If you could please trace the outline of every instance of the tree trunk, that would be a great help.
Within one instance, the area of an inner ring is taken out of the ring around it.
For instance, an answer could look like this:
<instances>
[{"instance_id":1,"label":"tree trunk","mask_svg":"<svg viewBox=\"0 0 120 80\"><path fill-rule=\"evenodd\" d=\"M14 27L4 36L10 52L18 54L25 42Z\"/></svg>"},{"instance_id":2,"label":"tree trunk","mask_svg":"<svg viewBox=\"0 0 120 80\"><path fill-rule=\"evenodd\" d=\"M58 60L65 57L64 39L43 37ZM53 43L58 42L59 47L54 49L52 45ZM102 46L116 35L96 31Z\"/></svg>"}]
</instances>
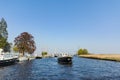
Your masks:
<instances>
[{"instance_id":1,"label":"tree trunk","mask_svg":"<svg viewBox=\"0 0 120 80\"><path fill-rule=\"evenodd\" d=\"M19 53L19 57L23 57L24 55L24 51L23 51Z\"/></svg>"},{"instance_id":2,"label":"tree trunk","mask_svg":"<svg viewBox=\"0 0 120 80\"><path fill-rule=\"evenodd\" d=\"M22 53L22 58L24 55L24 50Z\"/></svg>"}]
</instances>

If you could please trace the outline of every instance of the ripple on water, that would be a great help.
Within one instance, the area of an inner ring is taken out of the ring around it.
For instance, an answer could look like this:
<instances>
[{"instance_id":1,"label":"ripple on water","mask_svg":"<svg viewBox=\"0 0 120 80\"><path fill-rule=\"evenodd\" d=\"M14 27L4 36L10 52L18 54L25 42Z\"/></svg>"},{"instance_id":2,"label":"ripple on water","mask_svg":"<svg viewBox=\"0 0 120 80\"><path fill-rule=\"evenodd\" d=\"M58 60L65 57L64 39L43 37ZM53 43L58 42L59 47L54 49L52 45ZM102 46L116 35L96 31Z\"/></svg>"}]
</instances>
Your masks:
<instances>
[{"instance_id":1,"label":"ripple on water","mask_svg":"<svg viewBox=\"0 0 120 80\"><path fill-rule=\"evenodd\" d=\"M9 66L5 67L1 67L0 70L0 80L120 80L120 62L116 62L100 60L89 59L74 57L73 60L73 64L71 65L62 65L57 63L57 59L55 58L35 59L37 60L28 61Z\"/></svg>"}]
</instances>

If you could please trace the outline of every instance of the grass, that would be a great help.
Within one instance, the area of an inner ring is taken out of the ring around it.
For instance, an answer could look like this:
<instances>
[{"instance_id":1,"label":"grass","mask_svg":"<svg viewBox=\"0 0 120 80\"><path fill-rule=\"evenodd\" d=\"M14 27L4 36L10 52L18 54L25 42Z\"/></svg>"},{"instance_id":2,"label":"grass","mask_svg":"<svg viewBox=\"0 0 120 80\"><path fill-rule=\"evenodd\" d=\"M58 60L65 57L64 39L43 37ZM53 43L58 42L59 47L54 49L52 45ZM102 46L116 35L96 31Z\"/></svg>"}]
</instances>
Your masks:
<instances>
[{"instance_id":1,"label":"grass","mask_svg":"<svg viewBox=\"0 0 120 80\"><path fill-rule=\"evenodd\" d=\"M119 61L120 63L120 54L91 54L87 55L80 55L80 57L93 59L97 59L104 60L115 61Z\"/></svg>"}]
</instances>

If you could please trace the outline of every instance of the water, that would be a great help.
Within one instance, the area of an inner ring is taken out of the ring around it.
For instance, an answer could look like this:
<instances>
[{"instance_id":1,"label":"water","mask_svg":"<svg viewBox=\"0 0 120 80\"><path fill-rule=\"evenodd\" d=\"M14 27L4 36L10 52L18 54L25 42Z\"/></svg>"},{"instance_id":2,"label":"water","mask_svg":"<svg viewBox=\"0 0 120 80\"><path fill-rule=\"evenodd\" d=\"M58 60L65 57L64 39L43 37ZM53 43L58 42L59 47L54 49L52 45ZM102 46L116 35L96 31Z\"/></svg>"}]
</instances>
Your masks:
<instances>
[{"instance_id":1,"label":"water","mask_svg":"<svg viewBox=\"0 0 120 80\"><path fill-rule=\"evenodd\" d=\"M62 65L57 63L57 58L52 58L38 59L30 61L22 62L18 63L14 65L3 67L0 68L0 80L120 80L120 62L116 62L100 60L88 59L83 58L73 57L73 64L71 65Z\"/></svg>"}]
</instances>

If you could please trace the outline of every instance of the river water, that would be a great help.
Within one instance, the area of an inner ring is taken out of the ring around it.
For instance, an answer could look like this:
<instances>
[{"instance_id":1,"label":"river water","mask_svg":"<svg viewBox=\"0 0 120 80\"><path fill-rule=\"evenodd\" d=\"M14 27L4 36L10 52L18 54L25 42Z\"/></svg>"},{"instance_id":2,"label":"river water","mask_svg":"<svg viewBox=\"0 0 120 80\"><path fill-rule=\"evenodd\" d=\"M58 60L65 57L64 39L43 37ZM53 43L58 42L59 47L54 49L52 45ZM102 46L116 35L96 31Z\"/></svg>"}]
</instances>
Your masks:
<instances>
[{"instance_id":1,"label":"river water","mask_svg":"<svg viewBox=\"0 0 120 80\"><path fill-rule=\"evenodd\" d=\"M29 61L24 62L20 62L14 65L3 67L0 68L0 80L120 80L120 62L116 62L100 60L89 59L76 57L73 57L73 64L71 65L62 65L58 63L57 62L57 58L51 58L37 59Z\"/></svg>"}]
</instances>

